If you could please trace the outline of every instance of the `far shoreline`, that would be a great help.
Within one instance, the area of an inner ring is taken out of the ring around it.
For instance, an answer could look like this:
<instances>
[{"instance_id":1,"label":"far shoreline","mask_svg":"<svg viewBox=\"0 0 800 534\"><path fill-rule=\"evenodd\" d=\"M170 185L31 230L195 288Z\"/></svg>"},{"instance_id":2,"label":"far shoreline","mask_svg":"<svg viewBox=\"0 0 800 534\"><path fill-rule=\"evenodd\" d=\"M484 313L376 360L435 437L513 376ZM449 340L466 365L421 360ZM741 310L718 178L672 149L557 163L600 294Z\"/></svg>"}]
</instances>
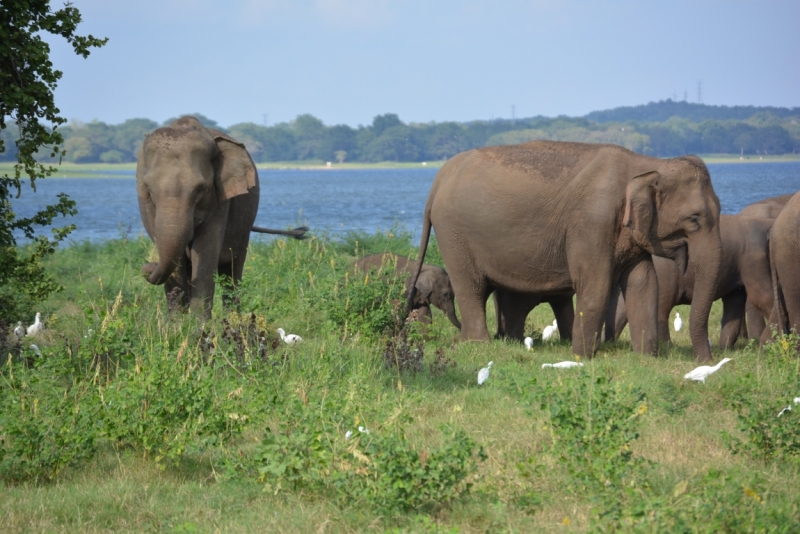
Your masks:
<instances>
[{"instance_id":1,"label":"far shoreline","mask_svg":"<svg viewBox=\"0 0 800 534\"><path fill-rule=\"evenodd\" d=\"M310 161L294 161L257 163L256 168L262 171L281 170L311 170L315 171L358 170L424 169L430 168L438 170L447 160L420 162L390 162L367 163L355 162L351 163L325 162L317 160ZM72 178L76 177L109 178L126 178L130 175L114 175L124 171L136 171L136 162L112 164L100 163L73 163L65 162L55 166L58 170L49 178ZM740 164L759 163L800 162L800 154L791 154L771 156L743 156L735 154L699 154L698 156L707 164L732 163ZM0 174L13 174L14 162L0 162ZM88 177L85 173L92 173Z\"/></svg>"}]
</instances>

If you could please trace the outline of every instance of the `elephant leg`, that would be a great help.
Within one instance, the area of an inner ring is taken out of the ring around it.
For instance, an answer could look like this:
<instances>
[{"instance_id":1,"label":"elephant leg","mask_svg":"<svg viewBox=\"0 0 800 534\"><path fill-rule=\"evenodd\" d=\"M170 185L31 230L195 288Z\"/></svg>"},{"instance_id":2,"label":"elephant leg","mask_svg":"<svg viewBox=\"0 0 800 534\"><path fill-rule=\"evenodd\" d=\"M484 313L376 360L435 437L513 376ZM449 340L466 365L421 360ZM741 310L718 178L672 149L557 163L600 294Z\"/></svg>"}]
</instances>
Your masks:
<instances>
[{"instance_id":1,"label":"elephant leg","mask_svg":"<svg viewBox=\"0 0 800 534\"><path fill-rule=\"evenodd\" d=\"M218 266L217 272L219 276L223 291L222 296L224 307L238 307L240 303L240 299L236 291L243 276L244 266L247 253L247 248L235 254L231 251L226 251L230 256L230 262L223 263Z\"/></svg>"},{"instance_id":2,"label":"elephant leg","mask_svg":"<svg viewBox=\"0 0 800 534\"><path fill-rule=\"evenodd\" d=\"M172 274L163 285L167 300L168 310L171 312L188 309L191 292L189 282L191 270L191 266L187 257L184 257L176 267Z\"/></svg>"},{"instance_id":3,"label":"elephant leg","mask_svg":"<svg viewBox=\"0 0 800 534\"><path fill-rule=\"evenodd\" d=\"M572 348L574 354L591 358L599 347L603 322L610 298L612 274L610 272L600 273L587 268L585 276L581 276L580 273L571 273L576 286L577 304L575 318L573 324L573 331Z\"/></svg>"},{"instance_id":4,"label":"elephant leg","mask_svg":"<svg viewBox=\"0 0 800 534\"><path fill-rule=\"evenodd\" d=\"M750 299L748 299L745 310L746 316L746 338L756 339L760 338L766 326L765 317L755 306Z\"/></svg>"},{"instance_id":5,"label":"elephant leg","mask_svg":"<svg viewBox=\"0 0 800 534\"><path fill-rule=\"evenodd\" d=\"M490 291L487 280L481 275L468 268L462 267L458 263L454 268L449 270L451 281L461 315L461 340L490 340L486 321L486 304Z\"/></svg>"},{"instance_id":6,"label":"elephant leg","mask_svg":"<svg viewBox=\"0 0 800 534\"><path fill-rule=\"evenodd\" d=\"M606 315L605 324L604 340L609 342L618 340L621 334L628 322L627 313L624 299L619 285L616 285L612 291L611 298Z\"/></svg>"},{"instance_id":7,"label":"elephant leg","mask_svg":"<svg viewBox=\"0 0 800 534\"><path fill-rule=\"evenodd\" d=\"M723 307L723 312L721 324L720 347L726 349L732 349L738 338L745 310L745 306L747 299L747 294L744 288L739 288L734 291L722 297Z\"/></svg>"},{"instance_id":8,"label":"elephant leg","mask_svg":"<svg viewBox=\"0 0 800 534\"><path fill-rule=\"evenodd\" d=\"M575 319L575 313L573 305L573 296L565 296L551 297L548 299L558 325L560 339L565 340L573 340L573 335L572 329ZM524 327L524 319L523 324Z\"/></svg>"},{"instance_id":9,"label":"elephant leg","mask_svg":"<svg viewBox=\"0 0 800 534\"><path fill-rule=\"evenodd\" d=\"M431 307L423 305L413 309L416 311L416 320L426 325L431 324L433 317Z\"/></svg>"},{"instance_id":10,"label":"elephant leg","mask_svg":"<svg viewBox=\"0 0 800 534\"><path fill-rule=\"evenodd\" d=\"M620 280L620 284L627 309L632 310L628 317L633 351L656 355L658 348L658 283L652 261L649 257L637 263L624 272Z\"/></svg>"},{"instance_id":11,"label":"elephant leg","mask_svg":"<svg viewBox=\"0 0 800 534\"><path fill-rule=\"evenodd\" d=\"M497 289L494 293L497 319L498 324L496 338L507 338L522 341L525 336L525 321L530 312L541 302L541 298L535 294L517 293L501 289Z\"/></svg>"},{"instance_id":12,"label":"elephant leg","mask_svg":"<svg viewBox=\"0 0 800 534\"><path fill-rule=\"evenodd\" d=\"M190 310L205 318L210 318L215 290L214 274L218 271L222 242L226 225L228 209L219 210L198 229L190 247L191 269L191 291Z\"/></svg>"}]
</instances>

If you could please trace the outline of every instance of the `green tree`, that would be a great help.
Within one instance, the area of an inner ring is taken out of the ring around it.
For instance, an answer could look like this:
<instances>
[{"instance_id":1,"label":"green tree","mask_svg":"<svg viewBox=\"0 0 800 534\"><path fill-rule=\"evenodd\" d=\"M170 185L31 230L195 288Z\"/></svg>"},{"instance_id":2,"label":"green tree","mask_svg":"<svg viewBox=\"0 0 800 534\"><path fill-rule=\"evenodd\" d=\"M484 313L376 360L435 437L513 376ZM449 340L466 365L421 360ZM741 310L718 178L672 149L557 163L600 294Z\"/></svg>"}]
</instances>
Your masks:
<instances>
[{"instance_id":1,"label":"green tree","mask_svg":"<svg viewBox=\"0 0 800 534\"><path fill-rule=\"evenodd\" d=\"M49 58L50 47L41 37L44 32L63 37L72 45L75 53L85 58L90 54L90 48L103 46L108 40L76 35L76 29L81 20L80 12L69 3L57 11L52 11L47 0L3 0L0 10L0 30L3 37L0 41L0 132L15 123L19 133L15 142L16 158L13 174L3 173L0 180L0 324L14 319L22 307L43 299L60 287L44 270L41 259L54 251L56 245L68 235L75 225L52 229L53 237L35 236L34 226L49 226L57 216L75 215L75 202L60 194L57 202L29 218L17 218L10 204L11 193L21 194L23 176L27 176L34 192L36 180L51 175L56 169L35 159L41 148L53 158L63 154L63 138L56 128L66 122L55 105L53 92L63 72L55 70ZM17 249L16 231L23 234L33 242L26 252ZM6 151L7 135L0 138L0 154Z\"/></svg>"}]
</instances>

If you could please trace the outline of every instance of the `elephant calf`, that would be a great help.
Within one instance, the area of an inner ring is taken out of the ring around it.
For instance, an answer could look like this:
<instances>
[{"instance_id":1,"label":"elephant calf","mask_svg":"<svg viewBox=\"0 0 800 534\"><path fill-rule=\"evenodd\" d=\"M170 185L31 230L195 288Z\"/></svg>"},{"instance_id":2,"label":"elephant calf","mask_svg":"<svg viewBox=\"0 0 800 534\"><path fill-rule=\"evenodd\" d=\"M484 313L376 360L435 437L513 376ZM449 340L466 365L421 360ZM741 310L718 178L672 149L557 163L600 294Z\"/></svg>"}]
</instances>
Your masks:
<instances>
[{"instance_id":1,"label":"elephant calf","mask_svg":"<svg viewBox=\"0 0 800 534\"><path fill-rule=\"evenodd\" d=\"M430 308L431 304L443 311L454 326L460 330L461 324L456 315L454 301L454 294L449 277L445 270L437 266L423 264L421 272L416 284L416 290L412 308L417 311L417 316L424 322L429 322L432 317ZM405 282L406 294L410 292L413 274L419 265L417 261L391 253L372 254L360 259L353 265L353 269L365 272L381 269L391 265L396 273L409 275Z\"/></svg>"},{"instance_id":2,"label":"elephant calf","mask_svg":"<svg viewBox=\"0 0 800 534\"><path fill-rule=\"evenodd\" d=\"M762 315L769 317L773 307L773 290L770 271L768 236L774 220L723 214L720 218L720 230L722 245L722 262L714 298L723 300L723 313L720 346L724 348L732 348L740 334L740 328L745 312L745 303L748 299ZM654 257L653 262L658 283L658 336L660 341L670 341L669 317L674 305L692 304L696 264L690 256L684 273L678 263L666 258ZM609 340L618 338L627 321L627 310L617 289L613 294L606 325L605 339ZM760 337L763 344L768 338L769 330ZM632 313L638 313L634 306L630 306Z\"/></svg>"}]
</instances>

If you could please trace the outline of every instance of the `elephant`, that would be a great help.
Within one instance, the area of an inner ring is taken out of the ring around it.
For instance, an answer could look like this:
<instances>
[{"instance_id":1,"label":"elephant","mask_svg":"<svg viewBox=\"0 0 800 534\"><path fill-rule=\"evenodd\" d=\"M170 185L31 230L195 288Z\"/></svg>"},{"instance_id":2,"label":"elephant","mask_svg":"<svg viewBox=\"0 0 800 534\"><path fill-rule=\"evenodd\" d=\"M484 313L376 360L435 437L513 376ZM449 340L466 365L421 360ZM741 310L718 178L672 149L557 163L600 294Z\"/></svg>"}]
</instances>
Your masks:
<instances>
[{"instance_id":1,"label":"elephant","mask_svg":"<svg viewBox=\"0 0 800 534\"><path fill-rule=\"evenodd\" d=\"M742 209L738 215L775 219L791 198L793 194L788 194L775 197L770 197L751 204ZM765 318L748 299L746 306L746 320L743 324L740 336L756 339L761 337L766 327Z\"/></svg>"},{"instance_id":2,"label":"elephant","mask_svg":"<svg viewBox=\"0 0 800 534\"><path fill-rule=\"evenodd\" d=\"M415 297L411 308L417 311L417 316L423 323L428 323L432 320L431 305L435 306L444 312L450 321L457 329L461 330L461 323L458 319L455 308L453 289L447 272L440 267L424 263L415 284ZM379 270L387 266L392 266L396 274L409 274L405 281L406 294L410 293L412 280L410 275L417 269L419 263L406 257L389 253L381 253L366 256L358 260L352 267L356 270L367 272L374 270Z\"/></svg>"},{"instance_id":3,"label":"elephant","mask_svg":"<svg viewBox=\"0 0 800 534\"><path fill-rule=\"evenodd\" d=\"M484 307L489 294L499 288L519 293L564 294L575 290L577 301L573 330L572 349L575 354L590 357L596 352L612 287L624 276L627 280L625 297L645 311L634 318L634 350L651 353L657 352L657 289L651 254L675 258L691 256L697 260L695 295L697 303L689 322L693 344L698 361L711 359L707 342L708 320L721 260L719 225L720 204L712 186L707 168L699 158L688 156L666 160L640 155L619 146L548 141L534 141L518 145L485 147L457 154L448 160L436 175L424 210L419 262L423 262L433 228L461 310L461 340L489 340Z\"/></svg>"},{"instance_id":4,"label":"elephant","mask_svg":"<svg viewBox=\"0 0 800 534\"><path fill-rule=\"evenodd\" d=\"M559 335L562 340L572 340L572 327L575 315L573 304L573 291L560 295L549 295L545 296L534 294L517 293L499 288L493 292L496 313L497 331L495 338L499 339L506 338L522 341L525 337L524 328L527 316L537 305L544 302L549 303L556 319L559 331Z\"/></svg>"},{"instance_id":5,"label":"elephant","mask_svg":"<svg viewBox=\"0 0 800 534\"><path fill-rule=\"evenodd\" d=\"M770 318L770 323L775 324L779 333L788 334L792 329L800 333L800 270L798 266L800 259L800 192L797 192L790 200L775 220L771 232L769 246L771 269L775 297L773 314Z\"/></svg>"},{"instance_id":6,"label":"elephant","mask_svg":"<svg viewBox=\"0 0 800 534\"><path fill-rule=\"evenodd\" d=\"M744 318L746 300L750 301L763 316L769 316L773 307L773 292L770 268L768 242L772 219L746 217L735 215L721 215L719 225L722 243L722 262L719 274L719 281L714 298L723 300L723 313L720 346L727 349L732 348L740 334L740 326ZM658 284L658 341L670 342L669 322L671 310L678 304L692 304L697 262L689 255L687 267L684 272L674 260L654 256L653 260ZM606 323L605 340L617 339L627 321L627 309L618 289L612 296ZM638 309L631 307L634 313L640 313ZM762 336L761 343L768 339Z\"/></svg>"},{"instance_id":7,"label":"elephant","mask_svg":"<svg viewBox=\"0 0 800 534\"><path fill-rule=\"evenodd\" d=\"M793 196L793 193L779 196L767 198L745 206L738 214L743 216L775 219Z\"/></svg>"},{"instance_id":8,"label":"elephant","mask_svg":"<svg viewBox=\"0 0 800 534\"><path fill-rule=\"evenodd\" d=\"M307 228L285 231L253 227L259 204L259 184L257 170L244 145L220 131L204 127L195 117L186 116L178 119L168 126L157 129L146 137L139 151L136 172L136 184L139 207L143 225L158 250L159 262L143 264L142 273L151 284L163 285L171 306L186 307L204 317L210 316L214 293L214 273L224 276L225 284L229 289L235 287L241 279L251 231L287 235L302 239Z\"/></svg>"}]
</instances>

